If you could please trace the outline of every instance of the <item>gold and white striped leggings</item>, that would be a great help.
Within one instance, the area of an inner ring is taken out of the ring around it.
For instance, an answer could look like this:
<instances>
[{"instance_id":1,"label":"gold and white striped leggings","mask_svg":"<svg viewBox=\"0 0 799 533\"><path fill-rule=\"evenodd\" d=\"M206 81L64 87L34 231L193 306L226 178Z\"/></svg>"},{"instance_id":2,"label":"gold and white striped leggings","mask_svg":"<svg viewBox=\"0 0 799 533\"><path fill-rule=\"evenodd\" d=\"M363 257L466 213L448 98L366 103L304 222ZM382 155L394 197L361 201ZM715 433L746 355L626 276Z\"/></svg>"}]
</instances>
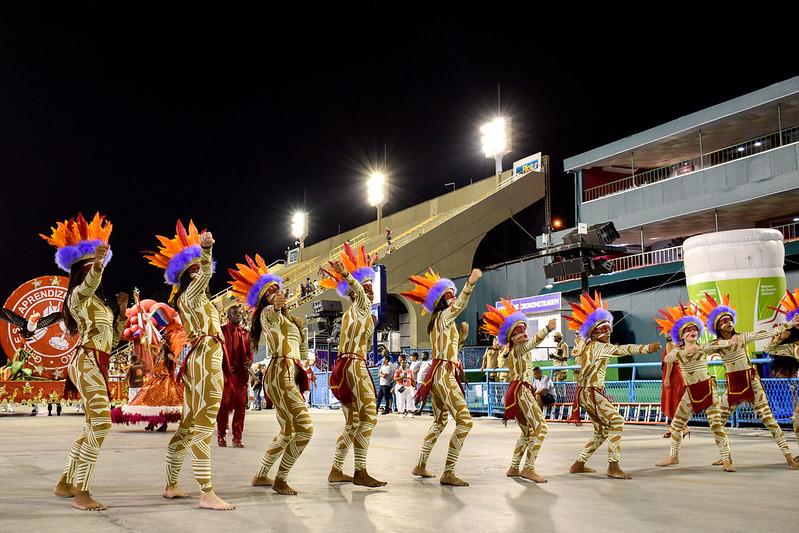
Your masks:
<instances>
[{"instance_id":1,"label":"gold and white striped leggings","mask_svg":"<svg viewBox=\"0 0 799 533\"><path fill-rule=\"evenodd\" d=\"M167 481L168 485L173 486L177 484L187 448L191 448L193 474L202 492L208 492L213 490L211 470L211 444L214 426L222 397L224 384L222 369L223 348L215 338L207 338L202 340L195 350L191 353L183 376L184 398L182 418L179 427L170 441L166 455Z\"/></svg>"},{"instance_id":2,"label":"gold and white striped leggings","mask_svg":"<svg viewBox=\"0 0 799 533\"><path fill-rule=\"evenodd\" d=\"M523 386L519 391L517 399L520 411L524 418L523 422L517 419L517 423L521 431L521 435L517 441L512 457L511 468L518 468L522 458L526 452L525 469L535 469L535 463L543 442L548 434L548 428L541 410L533 395L528 388Z\"/></svg>"},{"instance_id":3,"label":"gold and white striped leggings","mask_svg":"<svg viewBox=\"0 0 799 533\"><path fill-rule=\"evenodd\" d=\"M303 397L295 382L296 365L291 359L280 357L272 357L264 381L266 392L274 405L281 432L276 435L266 450L257 473L257 477L268 477L269 470L279 457L281 458L276 478L285 482L289 472L311 439L313 432L312 421Z\"/></svg>"},{"instance_id":4,"label":"gold and white striped leggings","mask_svg":"<svg viewBox=\"0 0 799 533\"><path fill-rule=\"evenodd\" d=\"M334 455L333 467L341 472L347 454L350 448L354 447L354 458L355 470L362 470L366 469L367 454L372 431L377 422L376 409L376 401L371 377L364 361L355 359L348 365L344 379L348 380L352 393L352 403L348 405L342 403L342 408L345 418L345 425L344 430L338 438Z\"/></svg>"},{"instance_id":5,"label":"gold and white striped leggings","mask_svg":"<svg viewBox=\"0 0 799 533\"><path fill-rule=\"evenodd\" d=\"M426 466L430 453L438 438L448 421L448 414L452 415L456 423L456 428L450 440L444 471L446 473L453 473L461 451L463 443L471 429L473 424L463 393L460 388L458 380L453 372L455 364L442 364L436 369L436 373L430 392L434 420L423 442L418 466Z\"/></svg>"},{"instance_id":6,"label":"gold and white striped leggings","mask_svg":"<svg viewBox=\"0 0 799 533\"><path fill-rule=\"evenodd\" d=\"M722 421L720 407L720 402L716 392L715 382L711 382L713 398L713 404L705 409L706 416L714 437L720 456L723 461L730 461L730 452L729 441ZM683 437L683 432L693 415L693 409L687 388L681 399L674 417L670 425L671 438L670 457L679 457L679 452Z\"/></svg>"},{"instance_id":7,"label":"gold and white striped leggings","mask_svg":"<svg viewBox=\"0 0 799 533\"><path fill-rule=\"evenodd\" d=\"M788 456L791 452L785 436L771 410L759 376L754 376L751 381L751 386L754 393L754 402L752 406L756 415L771 434L783 454ZM726 393L720 400L720 407L722 423L725 427L732 410L729 405Z\"/></svg>"},{"instance_id":8,"label":"gold and white striped leggings","mask_svg":"<svg viewBox=\"0 0 799 533\"><path fill-rule=\"evenodd\" d=\"M67 483L72 484L80 491L89 491L92 476L102 444L111 427L110 404L105 380L93 353L79 347L68 366L69 377L78 389L85 408L85 424L79 437L74 441L70 450L68 464L64 471Z\"/></svg>"},{"instance_id":9,"label":"gold and white striped leggings","mask_svg":"<svg viewBox=\"0 0 799 533\"><path fill-rule=\"evenodd\" d=\"M599 391L589 387L579 389L579 405L584 408L592 422L594 431L592 438L585 445L578 457L577 462L586 463L601 445L608 439L608 463L619 463L621 456L621 441L624 424L623 418L613 404L603 395Z\"/></svg>"}]
</instances>

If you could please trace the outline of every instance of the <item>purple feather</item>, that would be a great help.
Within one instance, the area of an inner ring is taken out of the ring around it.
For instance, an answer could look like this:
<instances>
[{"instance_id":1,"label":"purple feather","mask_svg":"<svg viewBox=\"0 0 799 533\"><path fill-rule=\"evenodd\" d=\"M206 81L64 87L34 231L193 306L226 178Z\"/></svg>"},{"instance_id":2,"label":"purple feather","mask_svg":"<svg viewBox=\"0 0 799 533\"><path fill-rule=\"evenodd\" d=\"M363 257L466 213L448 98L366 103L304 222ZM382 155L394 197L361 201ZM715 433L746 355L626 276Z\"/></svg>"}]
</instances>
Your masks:
<instances>
[{"instance_id":1,"label":"purple feather","mask_svg":"<svg viewBox=\"0 0 799 533\"><path fill-rule=\"evenodd\" d=\"M282 290L282 278L273 274L265 274L260 276L256 282L248 292L246 302L248 306L254 308L258 305L263 288L270 283L277 283L278 287Z\"/></svg>"},{"instance_id":2,"label":"purple feather","mask_svg":"<svg viewBox=\"0 0 799 533\"><path fill-rule=\"evenodd\" d=\"M200 260L201 254L201 247L198 245L193 245L185 248L171 259L164 273L164 278L168 284L176 286L180 284L180 276L191 263ZM212 264L212 271L215 271L215 260Z\"/></svg>"},{"instance_id":3,"label":"purple feather","mask_svg":"<svg viewBox=\"0 0 799 533\"><path fill-rule=\"evenodd\" d=\"M424 309L429 313L432 313L439 299L447 290L451 289L457 293L457 289L451 279L445 278L441 278L434 284L428 292L423 305Z\"/></svg>"},{"instance_id":4,"label":"purple feather","mask_svg":"<svg viewBox=\"0 0 799 533\"><path fill-rule=\"evenodd\" d=\"M715 327L716 322L722 314L730 314L734 325L737 316L734 309L724 305L719 305L710 312L706 320L706 325L709 333L714 336L718 336Z\"/></svg>"},{"instance_id":5,"label":"purple feather","mask_svg":"<svg viewBox=\"0 0 799 533\"><path fill-rule=\"evenodd\" d=\"M361 267L351 274L361 285L367 281L373 281L375 273L373 269L368 267ZM343 298L347 297L350 291L350 288L345 279L343 279L337 284L336 291Z\"/></svg>"},{"instance_id":6,"label":"purple feather","mask_svg":"<svg viewBox=\"0 0 799 533\"><path fill-rule=\"evenodd\" d=\"M517 311L505 318L499 330L497 338L498 343L503 346L507 346L509 343L509 337L516 325L520 322L526 323L526 316L521 312Z\"/></svg>"},{"instance_id":7,"label":"purple feather","mask_svg":"<svg viewBox=\"0 0 799 533\"><path fill-rule=\"evenodd\" d=\"M598 323L605 321L609 322L612 327L613 321L613 316L609 311L603 308L599 308L589 314L585 321L578 331L579 335L588 340L591 332Z\"/></svg>"},{"instance_id":8,"label":"purple feather","mask_svg":"<svg viewBox=\"0 0 799 533\"><path fill-rule=\"evenodd\" d=\"M787 322L791 322L794 316L796 316L798 312L799 314L799 309L795 309L791 311L789 311L786 315L786 320Z\"/></svg>"},{"instance_id":9,"label":"purple feather","mask_svg":"<svg viewBox=\"0 0 799 533\"><path fill-rule=\"evenodd\" d=\"M88 240L80 241L77 245L63 246L57 250L55 256L55 261L58 267L69 274L72 265L81 258L94 255L96 248L103 242L98 239L96 240ZM108 264L112 256L110 248L104 260L104 267Z\"/></svg>"},{"instance_id":10,"label":"purple feather","mask_svg":"<svg viewBox=\"0 0 799 533\"><path fill-rule=\"evenodd\" d=\"M691 315L687 315L677 320L670 331L670 335L674 342L680 342L681 340L680 331L689 323L696 325L698 329L698 336L702 335L704 328L702 321L698 317Z\"/></svg>"}]
</instances>

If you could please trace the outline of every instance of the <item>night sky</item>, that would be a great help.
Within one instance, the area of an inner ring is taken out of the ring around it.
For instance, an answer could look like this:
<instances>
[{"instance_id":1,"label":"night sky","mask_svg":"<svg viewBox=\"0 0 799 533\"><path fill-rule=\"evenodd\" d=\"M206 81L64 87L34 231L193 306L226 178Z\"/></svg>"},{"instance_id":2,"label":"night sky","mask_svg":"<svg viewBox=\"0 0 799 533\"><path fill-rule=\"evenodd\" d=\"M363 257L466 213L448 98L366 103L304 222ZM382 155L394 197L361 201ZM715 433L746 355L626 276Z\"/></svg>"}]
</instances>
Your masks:
<instances>
[{"instance_id":1,"label":"night sky","mask_svg":"<svg viewBox=\"0 0 799 533\"><path fill-rule=\"evenodd\" d=\"M497 113L497 83L501 84L502 112L513 119L513 150L504 164L541 150L553 160L554 214L571 223L573 196L571 178L562 172L562 159L797 74L795 48L756 36L740 37L717 20L692 39L695 22L633 28L624 20L555 18L526 25L529 15L505 12L463 21L427 12L405 17L363 11L316 17L277 18L268 8L213 11L138 7L59 10L25 2L0 7L0 169L5 227L0 295L4 299L21 281L56 272L52 249L37 236L58 219L99 210L112 219L114 258L105 277L106 292L140 286L145 296L164 296L161 272L145 263L139 252L154 248L156 232L172 236L177 216L214 231L216 260L224 268L247 253L259 252L272 262L290 245L289 218L293 210L304 207L311 216L310 243L374 219L374 209L366 206L363 182L369 168L382 163L384 144L393 191L386 214L443 193L448 181L460 186L493 173L493 163L479 152L478 125ZM227 276L217 275L211 288L222 289Z\"/></svg>"}]
</instances>

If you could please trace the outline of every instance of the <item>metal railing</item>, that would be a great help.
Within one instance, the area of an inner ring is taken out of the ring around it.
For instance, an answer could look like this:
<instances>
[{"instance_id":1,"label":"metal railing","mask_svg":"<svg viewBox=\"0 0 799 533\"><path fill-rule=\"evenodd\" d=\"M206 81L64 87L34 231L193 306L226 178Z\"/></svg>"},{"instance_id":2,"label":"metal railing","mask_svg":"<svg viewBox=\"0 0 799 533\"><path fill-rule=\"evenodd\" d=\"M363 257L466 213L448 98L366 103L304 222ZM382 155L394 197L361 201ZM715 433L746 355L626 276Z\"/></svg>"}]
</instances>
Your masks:
<instances>
[{"instance_id":1,"label":"metal railing","mask_svg":"<svg viewBox=\"0 0 799 533\"><path fill-rule=\"evenodd\" d=\"M775 229L782 233L785 242L789 242L799 240L799 222L793 222L795 223L771 227Z\"/></svg>"},{"instance_id":2,"label":"metal railing","mask_svg":"<svg viewBox=\"0 0 799 533\"><path fill-rule=\"evenodd\" d=\"M613 273L650 266L665 264L683 261L683 250L682 246L667 248L611 259L609 261L613 266ZM567 276L557 277L553 280L557 283L580 279L580 274L575 274Z\"/></svg>"},{"instance_id":3,"label":"metal railing","mask_svg":"<svg viewBox=\"0 0 799 533\"><path fill-rule=\"evenodd\" d=\"M795 127L774 133L731 146L690 159L666 166L653 169L608 183L583 190L583 202L587 202L661 181L757 154L786 145L799 142L799 127Z\"/></svg>"},{"instance_id":4,"label":"metal railing","mask_svg":"<svg viewBox=\"0 0 799 533\"><path fill-rule=\"evenodd\" d=\"M605 394L619 409L627 423L663 424L667 421L660 408L662 385L661 379L637 379L637 369L645 367L662 367L660 362L608 364L608 368L630 369L632 379L605 381ZM509 383L489 381L489 375L493 373L506 373L508 369L467 369L466 375L485 374L485 380L463 384L467 404L471 413L476 415L501 416L504 411L504 397ZM798 379L761 378L772 412L779 423L789 424L796 405L796 390L799 385ZM556 398L556 403L545 408L544 413L549 421L567 421L571 415L577 384L572 381L553 381L553 394ZM315 370L317 381L311 392L312 406L333 408L338 407L338 402L330 393L328 381L330 372L319 372ZM749 404L739 407L732 413L728 422L733 427L757 423L759 419ZM575 366L550 366L540 368L551 375L557 371L579 369ZM726 380L721 379L716 382L718 396L726 393ZM375 386L379 387L378 368L374 367L369 370ZM693 416L692 421L706 424L707 420L704 413ZM771 359L754 359L752 363L769 363ZM711 361L709 365L720 365L720 361ZM587 423L587 419L582 413L581 420Z\"/></svg>"},{"instance_id":5,"label":"metal railing","mask_svg":"<svg viewBox=\"0 0 799 533\"><path fill-rule=\"evenodd\" d=\"M355 247L366 241L368 237L368 232L363 232L348 240L350 246ZM332 260L338 259L340 255L344 249L344 242L330 251L329 255L329 259Z\"/></svg>"}]
</instances>

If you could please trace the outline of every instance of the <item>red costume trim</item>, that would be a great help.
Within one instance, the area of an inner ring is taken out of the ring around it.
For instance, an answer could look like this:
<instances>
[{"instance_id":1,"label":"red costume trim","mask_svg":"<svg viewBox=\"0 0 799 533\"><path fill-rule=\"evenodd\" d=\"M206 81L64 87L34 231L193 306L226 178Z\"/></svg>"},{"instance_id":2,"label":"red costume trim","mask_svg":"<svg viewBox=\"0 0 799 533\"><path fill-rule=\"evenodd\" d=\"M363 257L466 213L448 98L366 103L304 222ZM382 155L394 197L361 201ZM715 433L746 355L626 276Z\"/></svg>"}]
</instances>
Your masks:
<instances>
[{"instance_id":1,"label":"red costume trim","mask_svg":"<svg viewBox=\"0 0 799 533\"><path fill-rule=\"evenodd\" d=\"M757 372L753 367L749 369L731 372L727 372L727 391L728 405L732 407L742 402L747 401L754 404L754 392L751 385L753 379L757 378Z\"/></svg>"},{"instance_id":2,"label":"red costume trim","mask_svg":"<svg viewBox=\"0 0 799 533\"><path fill-rule=\"evenodd\" d=\"M223 351L223 360L226 360L228 356L227 354L225 342L217 335L202 334L192 338L189 350L186 354L181 363L181 365L176 376L176 382L181 384L182 377L185 372L189 358L199 345L203 338L208 338L215 339L219 344Z\"/></svg>"},{"instance_id":3,"label":"red costume trim","mask_svg":"<svg viewBox=\"0 0 799 533\"><path fill-rule=\"evenodd\" d=\"M286 362L287 370L290 370L290 365L292 362L295 366L295 375L294 380L301 394L309 390L310 390L310 382L305 370L299 360L287 356L273 355L271 359L284 359ZM264 390L264 394L266 398L266 394Z\"/></svg>"},{"instance_id":4,"label":"red costume trim","mask_svg":"<svg viewBox=\"0 0 799 533\"><path fill-rule=\"evenodd\" d=\"M329 380L330 388L333 394L342 404L349 405L354 401L352 393L352 388L347 377L347 370L351 364L355 364L359 361L365 364L365 358L353 353L340 353L331 372ZM374 382L370 379L371 382L376 396L376 391L374 387Z\"/></svg>"},{"instance_id":5,"label":"red costume trim","mask_svg":"<svg viewBox=\"0 0 799 533\"><path fill-rule=\"evenodd\" d=\"M530 383L522 380L514 380L510 382L504 398L504 406L503 423L513 419L521 424L525 424L525 419L519 405L519 394L521 394L526 387L534 397L535 389Z\"/></svg>"},{"instance_id":6,"label":"red costume trim","mask_svg":"<svg viewBox=\"0 0 799 533\"><path fill-rule=\"evenodd\" d=\"M711 379L707 379L700 382L688 385L687 392L692 405L693 413L697 414L711 406L713 403L713 385Z\"/></svg>"},{"instance_id":7,"label":"red costume trim","mask_svg":"<svg viewBox=\"0 0 799 533\"><path fill-rule=\"evenodd\" d=\"M435 372L441 365L445 364L449 366L454 365L456 376L457 377L461 392L465 395L462 382L463 381L462 377L463 373L461 368L456 362L442 359L434 358L422 384L422 385L416 393L414 399L417 403L421 403L425 402L434 382Z\"/></svg>"},{"instance_id":8,"label":"red costume trim","mask_svg":"<svg viewBox=\"0 0 799 533\"><path fill-rule=\"evenodd\" d=\"M590 390L595 409L598 412L596 408L596 400L595 396L597 393L606 398L609 402L614 403L604 392L604 387L584 387L578 386L576 389L574 399L572 406L572 412L567 422L581 423L580 408L581 405L579 399L581 390Z\"/></svg>"}]
</instances>

